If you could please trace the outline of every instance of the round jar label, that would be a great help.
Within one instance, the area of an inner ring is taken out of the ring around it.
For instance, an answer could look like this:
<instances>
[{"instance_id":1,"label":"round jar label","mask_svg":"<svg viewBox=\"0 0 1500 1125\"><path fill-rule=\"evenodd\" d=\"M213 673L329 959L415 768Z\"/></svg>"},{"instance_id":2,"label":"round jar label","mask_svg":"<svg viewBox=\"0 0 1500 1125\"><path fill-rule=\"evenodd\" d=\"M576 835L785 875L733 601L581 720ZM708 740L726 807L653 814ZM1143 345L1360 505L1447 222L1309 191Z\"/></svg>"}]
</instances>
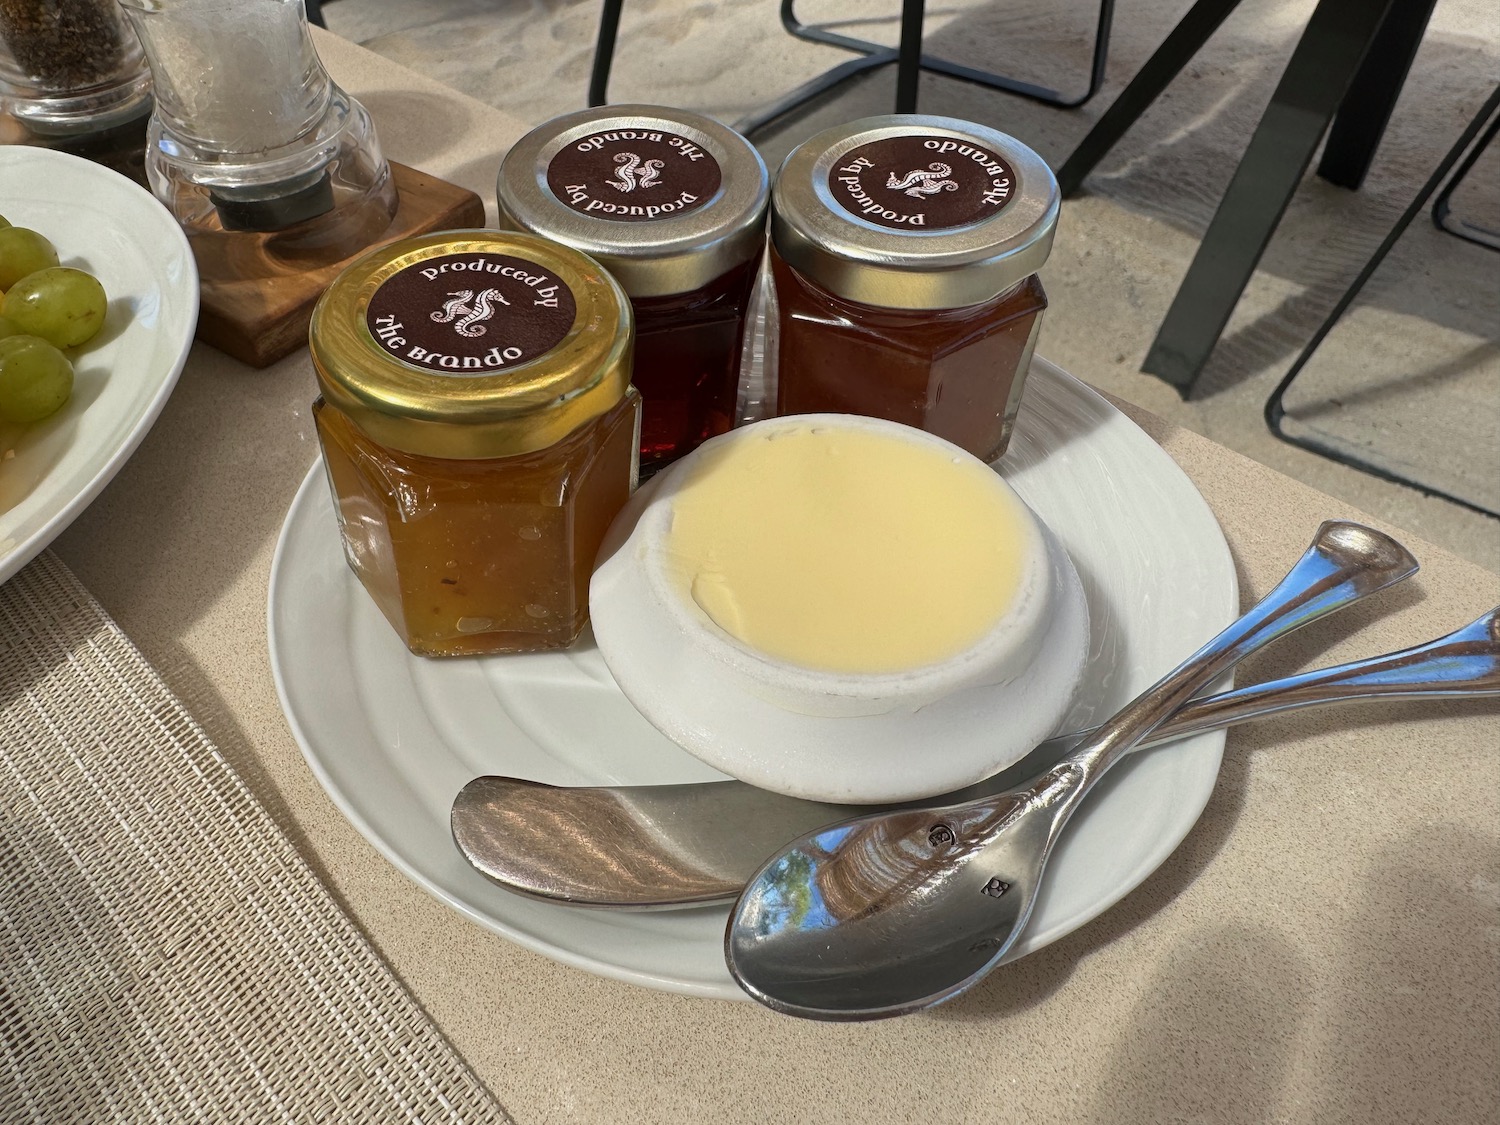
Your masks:
<instances>
[{"instance_id":1,"label":"round jar label","mask_svg":"<svg viewBox=\"0 0 1500 1125\"><path fill-rule=\"evenodd\" d=\"M1010 165L995 152L976 143L947 136L905 135L881 139L850 150L829 173L829 187L834 199L851 214L884 227L901 230L940 230L969 225L993 217L1012 200L1018 183Z\"/></svg>"},{"instance_id":2,"label":"round jar label","mask_svg":"<svg viewBox=\"0 0 1500 1125\"><path fill-rule=\"evenodd\" d=\"M625 222L645 222L671 218L700 209L716 195L722 183L722 171L715 157L693 140L669 131L638 127L603 130L570 143L552 157L547 169L548 187L563 204L581 214Z\"/></svg>"},{"instance_id":3,"label":"round jar label","mask_svg":"<svg viewBox=\"0 0 1500 1125\"><path fill-rule=\"evenodd\" d=\"M409 366L445 375L472 376L491 374L538 358L559 344L573 325L577 304L567 284L553 272L520 257L483 252L433 257L405 267L384 281L370 298L365 321L376 342Z\"/></svg>"}]
</instances>

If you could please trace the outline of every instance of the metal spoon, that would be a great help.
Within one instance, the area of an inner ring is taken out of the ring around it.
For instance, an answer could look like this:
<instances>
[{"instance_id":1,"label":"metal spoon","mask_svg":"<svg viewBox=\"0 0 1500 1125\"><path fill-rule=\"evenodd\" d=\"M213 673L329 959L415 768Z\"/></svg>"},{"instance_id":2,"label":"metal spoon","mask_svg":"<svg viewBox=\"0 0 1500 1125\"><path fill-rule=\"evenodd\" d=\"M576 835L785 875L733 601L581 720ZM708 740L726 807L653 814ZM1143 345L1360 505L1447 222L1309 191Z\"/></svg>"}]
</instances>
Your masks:
<instances>
[{"instance_id":1,"label":"metal spoon","mask_svg":"<svg viewBox=\"0 0 1500 1125\"><path fill-rule=\"evenodd\" d=\"M638 786L562 787L493 774L473 779L457 795L450 814L454 841L472 865L508 890L573 905L639 909L665 908L733 900L767 857L794 838L875 809L800 800L736 781ZM1138 749L1298 709L1361 699L1500 695L1500 611L1500 607L1442 638L1398 652L1299 674L1193 701L1160 726ZM1021 785L1057 763L1096 730L1054 736L1002 773L936 800L955 804Z\"/></svg>"},{"instance_id":2,"label":"metal spoon","mask_svg":"<svg viewBox=\"0 0 1500 1125\"><path fill-rule=\"evenodd\" d=\"M1287 632L1416 572L1416 562L1400 544L1375 530L1345 521L1322 524L1309 550L1267 597L1105 724L1081 746L1027 787L964 803L866 816L797 840L766 863L747 886L732 912L724 942L729 971L750 996L773 1009L805 1017L835 1020L871 1019L919 1011L959 994L994 968L1027 924L1044 869L1062 829L1093 785L1132 748L1229 667Z\"/></svg>"}]
</instances>

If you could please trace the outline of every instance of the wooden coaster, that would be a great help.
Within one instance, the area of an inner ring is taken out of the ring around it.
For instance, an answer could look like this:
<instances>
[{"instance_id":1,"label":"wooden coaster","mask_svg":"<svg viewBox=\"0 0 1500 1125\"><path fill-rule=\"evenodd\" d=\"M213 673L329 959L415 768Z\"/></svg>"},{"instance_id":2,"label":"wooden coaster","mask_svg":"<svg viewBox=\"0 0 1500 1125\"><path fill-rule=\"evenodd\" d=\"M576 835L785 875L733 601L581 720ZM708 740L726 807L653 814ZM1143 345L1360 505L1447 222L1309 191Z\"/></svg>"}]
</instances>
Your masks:
<instances>
[{"instance_id":1,"label":"wooden coaster","mask_svg":"<svg viewBox=\"0 0 1500 1125\"><path fill-rule=\"evenodd\" d=\"M190 237L200 274L200 310L197 337L251 366L264 367L306 345L311 312L318 298L348 262L374 246L433 231L484 227L484 205L477 194L393 161L390 165L399 200L396 216L382 233L360 239L346 256L330 264L307 265L307 260L326 262L327 252L319 254L316 248L288 249L284 235L216 234Z\"/></svg>"}]
</instances>

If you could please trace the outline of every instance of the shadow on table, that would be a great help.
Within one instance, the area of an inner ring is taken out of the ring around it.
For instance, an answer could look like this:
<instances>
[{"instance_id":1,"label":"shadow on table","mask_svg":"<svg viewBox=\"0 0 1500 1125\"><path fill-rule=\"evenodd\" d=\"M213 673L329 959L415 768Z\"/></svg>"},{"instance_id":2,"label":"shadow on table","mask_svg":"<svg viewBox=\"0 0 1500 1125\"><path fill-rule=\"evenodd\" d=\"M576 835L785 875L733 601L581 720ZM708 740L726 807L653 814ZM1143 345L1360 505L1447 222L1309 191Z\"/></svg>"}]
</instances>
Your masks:
<instances>
[{"instance_id":1,"label":"shadow on table","mask_svg":"<svg viewBox=\"0 0 1500 1125\"><path fill-rule=\"evenodd\" d=\"M1133 1013L1119 1013L1113 1056L1099 1068L1102 1076L1081 1119L1123 1125L1157 1125L1169 1121L1212 1121L1226 1125L1253 1125L1283 1119L1286 1093L1312 1013L1315 974L1295 946L1270 927L1206 926L1192 933L1166 953L1156 974L1143 985L1145 999Z\"/></svg>"},{"instance_id":2,"label":"shadow on table","mask_svg":"<svg viewBox=\"0 0 1500 1125\"><path fill-rule=\"evenodd\" d=\"M1320 983L1319 1055L1324 1071L1307 1111L1307 1120L1475 1122L1492 1119L1500 1099L1500 1021L1496 1017L1496 909L1500 904L1500 845L1493 839L1437 821L1411 837L1390 841L1366 861L1359 881L1348 888L1348 910L1328 920L1345 956Z\"/></svg>"},{"instance_id":3,"label":"shadow on table","mask_svg":"<svg viewBox=\"0 0 1500 1125\"><path fill-rule=\"evenodd\" d=\"M1493 962L1480 951L1493 943L1494 880L1500 857L1494 841L1436 826L1422 836L1372 855L1356 884L1347 887L1346 909L1328 918L1336 959L1320 972L1276 931L1274 912L1263 927L1204 926L1168 951L1132 1016L1116 1024L1115 1052L1093 1094L1093 1110L1083 1118L1121 1125L1150 1125L1169 1120L1208 1120L1249 1125L1270 1120L1345 1121L1480 1121L1493 1109L1500 1086L1500 1039L1492 1012L1482 1008L1494 993ZM1474 874L1466 884L1435 875L1436 871Z\"/></svg>"}]
</instances>

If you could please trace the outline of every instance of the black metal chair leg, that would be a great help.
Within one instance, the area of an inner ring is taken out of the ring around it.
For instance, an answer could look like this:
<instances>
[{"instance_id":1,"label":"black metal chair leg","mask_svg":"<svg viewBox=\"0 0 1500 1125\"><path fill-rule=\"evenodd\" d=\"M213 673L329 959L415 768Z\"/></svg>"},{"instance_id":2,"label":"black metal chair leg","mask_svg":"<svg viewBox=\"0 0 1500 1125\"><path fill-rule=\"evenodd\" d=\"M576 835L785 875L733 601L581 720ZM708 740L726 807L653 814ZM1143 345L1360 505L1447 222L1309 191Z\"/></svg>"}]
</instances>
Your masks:
<instances>
[{"instance_id":1,"label":"black metal chair leg","mask_svg":"<svg viewBox=\"0 0 1500 1125\"><path fill-rule=\"evenodd\" d=\"M588 106L595 107L606 104L608 83L617 34L623 6L623 0L603 0L599 32L597 38L588 94Z\"/></svg>"},{"instance_id":2,"label":"black metal chair leg","mask_svg":"<svg viewBox=\"0 0 1500 1125\"><path fill-rule=\"evenodd\" d=\"M793 0L781 0L781 20L787 31L800 38L857 52L863 57L843 63L802 85L778 102L739 121L735 127L748 136L850 79L891 63L898 64L896 112L916 112L918 72L925 70L1065 108L1076 108L1090 99L1103 83L1115 0L1101 0L1088 88L1080 97L1069 98L1049 88L967 67L920 53L924 0L902 0L900 46L893 48L802 24L796 17ZM589 106L606 105L608 81L623 0L604 0L588 95Z\"/></svg>"},{"instance_id":3,"label":"black metal chair leg","mask_svg":"<svg viewBox=\"0 0 1500 1125\"><path fill-rule=\"evenodd\" d=\"M1102 85L1108 56L1109 31L1112 24L1114 0L1101 0L1088 85L1082 95L1070 97L1050 88L958 64L925 54L920 59L921 69L989 88L1000 90L1061 108L1077 108L1090 100ZM870 55L890 53L892 49L881 44L829 31L802 23L795 14L795 0L781 0L781 19L784 27L790 34L805 40Z\"/></svg>"},{"instance_id":4,"label":"black metal chair leg","mask_svg":"<svg viewBox=\"0 0 1500 1125\"><path fill-rule=\"evenodd\" d=\"M1356 191L1367 173L1435 5L1435 0L1395 0L1375 37L1334 118L1318 168L1318 175L1334 184Z\"/></svg>"},{"instance_id":5,"label":"black metal chair leg","mask_svg":"<svg viewBox=\"0 0 1500 1125\"><path fill-rule=\"evenodd\" d=\"M1497 116L1446 185L1433 202L1432 216L1435 225L1446 232L1491 250L1500 251L1500 230L1492 230L1451 214L1450 198L1482 154L1500 131L1500 116Z\"/></svg>"},{"instance_id":6,"label":"black metal chair leg","mask_svg":"<svg viewBox=\"0 0 1500 1125\"><path fill-rule=\"evenodd\" d=\"M1466 499L1395 473L1383 467L1347 454L1321 442L1288 434L1283 427L1285 412L1283 401L1285 394L1315 352L1402 235L1478 134L1487 119L1494 118L1485 134L1449 182L1445 195L1464 176L1500 126L1500 87L1490 96L1322 323L1267 400L1264 407L1264 418L1272 434L1282 441L1388 481L1404 485L1486 515L1500 517L1500 513Z\"/></svg>"},{"instance_id":7,"label":"black metal chair leg","mask_svg":"<svg viewBox=\"0 0 1500 1125\"><path fill-rule=\"evenodd\" d=\"M1319 0L1227 189L1142 366L1189 395L1329 123L1393 0Z\"/></svg>"},{"instance_id":8,"label":"black metal chair leg","mask_svg":"<svg viewBox=\"0 0 1500 1125\"><path fill-rule=\"evenodd\" d=\"M1096 165L1154 101L1238 5L1239 0L1197 0L1059 169L1056 175L1064 197L1075 193Z\"/></svg>"},{"instance_id":9,"label":"black metal chair leg","mask_svg":"<svg viewBox=\"0 0 1500 1125\"><path fill-rule=\"evenodd\" d=\"M924 0L902 0L902 11L897 62L897 79L895 105L895 113L916 113L918 92L921 63L921 50L925 5Z\"/></svg>"},{"instance_id":10,"label":"black metal chair leg","mask_svg":"<svg viewBox=\"0 0 1500 1125\"><path fill-rule=\"evenodd\" d=\"M897 57L897 49L889 49L883 53L850 60L820 75L798 87L771 105L735 122L732 127L746 137L752 137L776 121L800 109L809 102L855 77L895 62Z\"/></svg>"}]
</instances>

